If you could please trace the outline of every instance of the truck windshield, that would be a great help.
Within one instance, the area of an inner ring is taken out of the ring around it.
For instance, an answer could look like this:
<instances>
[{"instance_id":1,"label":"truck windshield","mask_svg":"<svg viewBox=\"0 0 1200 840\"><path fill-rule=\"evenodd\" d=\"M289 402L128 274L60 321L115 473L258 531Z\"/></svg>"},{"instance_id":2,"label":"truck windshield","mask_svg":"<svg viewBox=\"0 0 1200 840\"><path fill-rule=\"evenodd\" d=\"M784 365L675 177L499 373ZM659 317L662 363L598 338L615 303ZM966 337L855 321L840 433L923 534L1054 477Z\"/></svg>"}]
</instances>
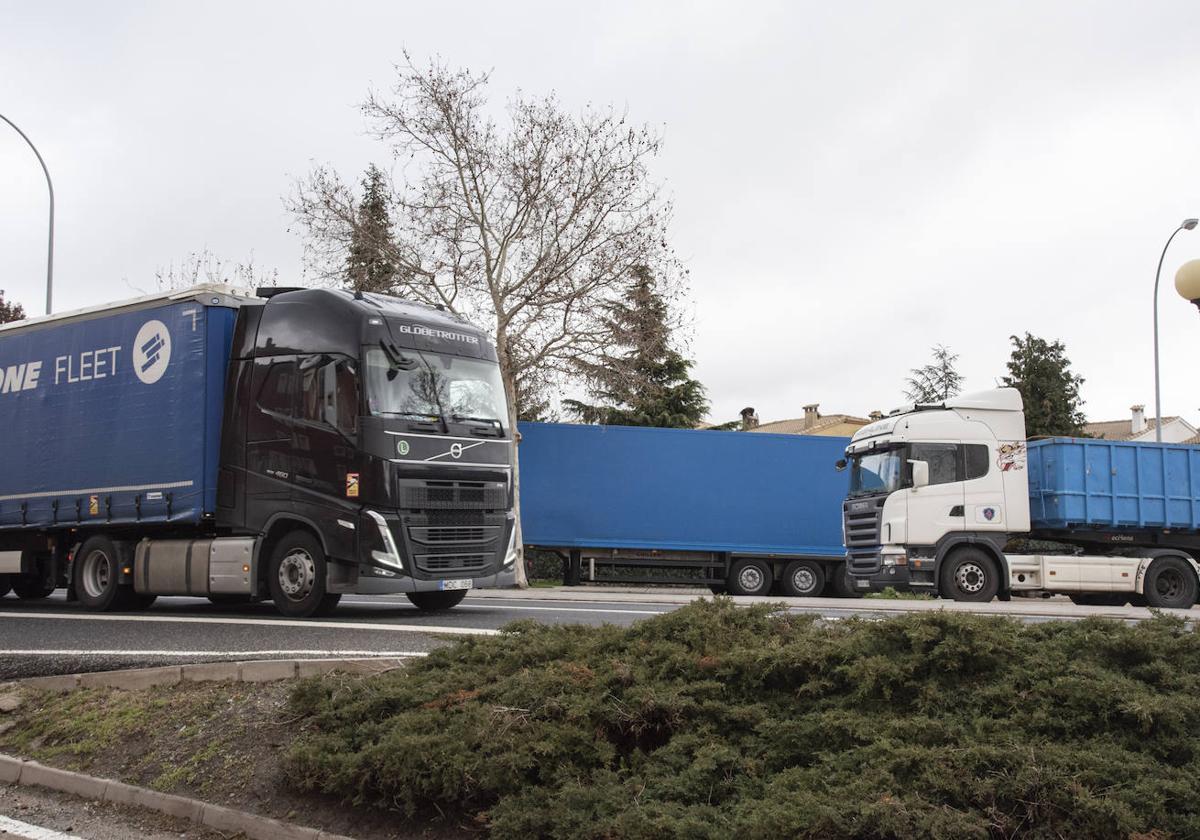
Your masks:
<instances>
[{"instance_id":1,"label":"truck windshield","mask_svg":"<svg viewBox=\"0 0 1200 840\"><path fill-rule=\"evenodd\" d=\"M369 349L366 353L366 391L370 413L377 416L428 417L442 417L451 422L467 422L474 421L504 424L507 419L505 396L498 365L488 361L402 349L398 366L392 363L382 349Z\"/></svg>"},{"instance_id":2,"label":"truck windshield","mask_svg":"<svg viewBox=\"0 0 1200 840\"><path fill-rule=\"evenodd\" d=\"M903 447L855 454L851 456L851 469L849 495L854 496L882 493L890 493L900 488L904 453Z\"/></svg>"}]
</instances>

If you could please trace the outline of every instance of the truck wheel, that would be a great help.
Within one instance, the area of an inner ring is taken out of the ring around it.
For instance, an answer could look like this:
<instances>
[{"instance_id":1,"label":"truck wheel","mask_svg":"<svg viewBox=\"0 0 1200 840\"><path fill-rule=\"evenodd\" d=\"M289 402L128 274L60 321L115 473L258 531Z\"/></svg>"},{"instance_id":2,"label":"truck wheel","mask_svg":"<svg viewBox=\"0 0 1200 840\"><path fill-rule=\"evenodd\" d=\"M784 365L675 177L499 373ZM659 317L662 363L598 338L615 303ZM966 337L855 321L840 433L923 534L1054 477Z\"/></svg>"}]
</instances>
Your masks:
<instances>
[{"instance_id":1,"label":"truck wheel","mask_svg":"<svg viewBox=\"0 0 1200 840\"><path fill-rule=\"evenodd\" d=\"M825 575L822 566L814 561L804 560L791 561L785 569L781 583L784 594L795 597L813 597L820 594L825 585Z\"/></svg>"},{"instance_id":2,"label":"truck wheel","mask_svg":"<svg viewBox=\"0 0 1200 840\"><path fill-rule=\"evenodd\" d=\"M940 595L957 601L972 602L990 602L999 591L999 575L995 564L989 556L981 550L973 548L961 548L950 554L942 563L940 578Z\"/></svg>"},{"instance_id":3,"label":"truck wheel","mask_svg":"<svg viewBox=\"0 0 1200 840\"><path fill-rule=\"evenodd\" d=\"M838 597L853 598L857 598L861 597L861 593L855 588L853 576L851 576L845 563L836 564L831 575L831 583L834 595Z\"/></svg>"},{"instance_id":4,"label":"truck wheel","mask_svg":"<svg viewBox=\"0 0 1200 840\"><path fill-rule=\"evenodd\" d=\"M5 597L11 589L11 582L9 574L0 574L0 598Z\"/></svg>"},{"instance_id":5,"label":"truck wheel","mask_svg":"<svg viewBox=\"0 0 1200 840\"><path fill-rule=\"evenodd\" d=\"M467 590L451 590L449 591L437 591L406 593L406 596L414 606L423 611L438 611L451 609L459 604L467 594Z\"/></svg>"},{"instance_id":6,"label":"truck wheel","mask_svg":"<svg viewBox=\"0 0 1200 840\"><path fill-rule=\"evenodd\" d=\"M731 566L727 583L727 589L730 595L741 595L764 596L769 593L773 582L773 577L770 565L766 561L750 558L744 558L734 562Z\"/></svg>"},{"instance_id":7,"label":"truck wheel","mask_svg":"<svg viewBox=\"0 0 1200 840\"><path fill-rule=\"evenodd\" d=\"M1157 559L1150 566L1144 584L1144 593L1148 606L1155 608L1166 608L1187 609L1197 602L1197 580L1191 565L1181 558L1168 556Z\"/></svg>"},{"instance_id":8,"label":"truck wheel","mask_svg":"<svg viewBox=\"0 0 1200 840\"><path fill-rule=\"evenodd\" d=\"M136 595L131 587L122 586L118 583L119 567L121 560L114 542L106 536L96 535L86 540L76 553L73 565L75 588L79 602L86 609L94 611L109 611L126 609L133 606L132 597Z\"/></svg>"},{"instance_id":9,"label":"truck wheel","mask_svg":"<svg viewBox=\"0 0 1200 840\"><path fill-rule=\"evenodd\" d=\"M340 599L340 594L330 594L326 592L327 566L324 552L318 540L308 531L295 530L276 542L268 568L268 582L273 601L279 613L291 617L308 617L326 614L334 608Z\"/></svg>"},{"instance_id":10,"label":"truck wheel","mask_svg":"<svg viewBox=\"0 0 1200 840\"><path fill-rule=\"evenodd\" d=\"M49 596L56 588L53 584L32 576L19 576L13 581L12 588L15 594L22 600L38 600Z\"/></svg>"}]
</instances>

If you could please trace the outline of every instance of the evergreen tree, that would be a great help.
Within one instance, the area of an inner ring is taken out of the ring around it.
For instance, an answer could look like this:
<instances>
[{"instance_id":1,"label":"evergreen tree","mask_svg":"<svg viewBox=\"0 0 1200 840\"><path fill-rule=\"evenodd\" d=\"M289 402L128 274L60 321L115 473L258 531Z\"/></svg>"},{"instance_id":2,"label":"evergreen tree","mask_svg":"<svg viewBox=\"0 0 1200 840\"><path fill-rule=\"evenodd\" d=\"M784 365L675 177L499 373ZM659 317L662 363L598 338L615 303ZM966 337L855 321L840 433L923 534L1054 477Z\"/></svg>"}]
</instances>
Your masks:
<instances>
[{"instance_id":1,"label":"evergreen tree","mask_svg":"<svg viewBox=\"0 0 1200 840\"><path fill-rule=\"evenodd\" d=\"M346 268L347 281L350 288L359 291L385 293L392 288L397 269L389 254L392 241L392 227L388 209L388 191L382 171L372 163L368 168L363 180L363 197L357 209L357 222L351 229Z\"/></svg>"},{"instance_id":2,"label":"evergreen tree","mask_svg":"<svg viewBox=\"0 0 1200 840\"><path fill-rule=\"evenodd\" d=\"M962 377L953 366L959 357L943 345L937 345L932 348L933 360L930 364L911 370L911 375L906 381L908 388L904 393L907 399L916 404L928 404L939 403L960 393L962 389Z\"/></svg>"},{"instance_id":3,"label":"evergreen tree","mask_svg":"<svg viewBox=\"0 0 1200 840\"><path fill-rule=\"evenodd\" d=\"M607 304L604 323L612 337L612 346L598 362L580 362L578 366L588 383L589 394L596 403L589 404L574 400L563 400L564 407L583 422L616 425L694 428L709 408L703 386L688 375L693 363L672 347L668 305L664 300L648 267L635 268L632 282L621 300Z\"/></svg>"},{"instance_id":4,"label":"evergreen tree","mask_svg":"<svg viewBox=\"0 0 1200 840\"><path fill-rule=\"evenodd\" d=\"M1023 400L1028 437L1057 435L1064 436L1081 436L1085 418L1081 410L1083 402L1079 392L1084 378L1070 371L1070 363L1066 356L1065 347L1061 341L1048 342L1027 332L1024 337L1010 336L1014 348L1007 366L1009 373L1001 380L1005 386L1019 389Z\"/></svg>"},{"instance_id":5,"label":"evergreen tree","mask_svg":"<svg viewBox=\"0 0 1200 840\"><path fill-rule=\"evenodd\" d=\"M4 300L4 290L0 289L0 324L8 323L24 319L26 317L23 308L19 303Z\"/></svg>"}]
</instances>

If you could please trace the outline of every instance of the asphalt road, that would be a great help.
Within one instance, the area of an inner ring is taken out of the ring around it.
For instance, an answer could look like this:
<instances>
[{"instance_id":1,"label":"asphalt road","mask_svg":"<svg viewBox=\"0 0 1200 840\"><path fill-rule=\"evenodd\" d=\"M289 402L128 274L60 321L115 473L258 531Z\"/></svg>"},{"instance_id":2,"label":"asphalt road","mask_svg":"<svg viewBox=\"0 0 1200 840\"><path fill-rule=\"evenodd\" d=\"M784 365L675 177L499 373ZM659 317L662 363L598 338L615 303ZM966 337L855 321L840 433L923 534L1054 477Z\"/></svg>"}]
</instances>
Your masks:
<instances>
[{"instance_id":1,"label":"asphalt road","mask_svg":"<svg viewBox=\"0 0 1200 840\"><path fill-rule=\"evenodd\" d=\"M688 591L534 590L519 593L475 592L451 612L421 613L402 596L346 596L332 617L316 620L285 619L268 603L235 607L218 607L201 598L161 597L150 609L139 613L95 614L66 603L64 590L42 601L21 601L10 595L0 600L0 679L193 662L254 659L381 656L418 657L456 637L494 633L512 620L531 619L553 624L624 625L676 609L698 596ZM1046 602L1015 598L1013 602L972 605L933 601L899 601L819 599L788 599L788 608L795 613L815 613L830 621L857 615L873 618L896 613L940 609L1010 615L1032 622L1102 615L1124 621L1138 621L1150 615L1145 609L1079 607L1060 597ZM1183 613L1200 619L1200 609ZM745 599L743 603L780 599Z\"/></svg>"}]
</instances>

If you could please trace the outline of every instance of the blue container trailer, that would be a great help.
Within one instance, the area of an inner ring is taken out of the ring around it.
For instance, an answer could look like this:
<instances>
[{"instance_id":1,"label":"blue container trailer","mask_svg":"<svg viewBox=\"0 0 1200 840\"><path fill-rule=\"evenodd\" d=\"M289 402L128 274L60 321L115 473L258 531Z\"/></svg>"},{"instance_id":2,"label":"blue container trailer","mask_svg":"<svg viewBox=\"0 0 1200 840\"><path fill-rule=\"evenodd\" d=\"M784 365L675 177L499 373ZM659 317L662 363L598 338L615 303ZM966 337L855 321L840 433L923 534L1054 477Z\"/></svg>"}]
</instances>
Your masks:
<instances>
[{"instance_id":1,"label":"blue container trailer","mask_svg":"<svg viewBox=\"0 0 1200 840\"><path fill-rule=\"evenodd\" d=\"M1200 446L1063 438L1029 441L1028 454L1031 530L1057 530L1071 528L1106 530L1154 529L1200 533Z\"/></svg>"},{"instance_id":2,"label":"blue container trailer","mask_svg":"<svg viewBox=\"0 0 1200 840\"><path fill-rule=\"evenodd\" d=\"M495 352L483 333L444 312L382 296L324 289L266 288L253 297L211 285L0 326L0 416L4 453L0 474L0 593L38 599L61 587L90 610L145 608L158 595L199 595L221 603L271 598L286 615L307 616L330 611L343 593L404 593L421 609L451 608L474 586L505 584L514 578L512 434Z\"/></svg>"},{"instance_id":3,"label":"blue container trailer","mask_svg":"<svg viewBox=\"0 0 1200 840\"><path fill-rule=\"evenodd\" d=\"M848 441L844 438L715 431L533 423L522 423L519 453L523 539L526 546L557 551L572 559L576 571L585 560L589 568L640 569L638 575L610 574L603 579L637 582L680 581L678 574L667 570L686 568L698 571L697 581L736 594L768 594L775 585L788 595L816 595L828 588L846 592L840 513L847 478L831 468Z\"/></svg>"}]
</instances>

